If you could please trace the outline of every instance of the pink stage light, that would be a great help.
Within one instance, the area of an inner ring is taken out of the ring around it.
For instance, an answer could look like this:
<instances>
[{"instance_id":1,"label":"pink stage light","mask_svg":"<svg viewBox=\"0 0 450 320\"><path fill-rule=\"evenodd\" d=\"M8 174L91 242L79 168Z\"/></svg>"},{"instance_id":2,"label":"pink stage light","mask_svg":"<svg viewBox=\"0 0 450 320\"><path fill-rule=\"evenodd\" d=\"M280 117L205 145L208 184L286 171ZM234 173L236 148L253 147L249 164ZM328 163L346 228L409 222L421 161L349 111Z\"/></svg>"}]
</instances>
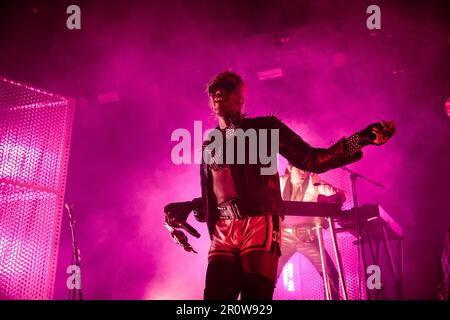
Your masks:
<instances>
[{"instance_id":1,"label":"pink stage light","mask_svg":"<svg viewBox=\"0 0 450 320\"><path fill-rule=\"evenodd\" d=\"M117 92L108 92L106 93L98 94L97 99L100 104L103 104L112 102L116 102L120 101L120 98Z\"/></svg>"},{"instance_id":2,"label":"pink stage light","mask_svg":"<svg viewBox=\"0 0 450 320\"><path fill-rule=\"evenodd\" d=\"M450 99L449 97L446 101L445 106L448 117L450 118Z\"/></svg>"},{"instance_id":3,"label":"pink stage light","mask_svg":"<svg viewBox=\"0 0 450 320\"><path fill-rule=\"evenodd\" d=\"M0 77L0 297L12 299L52 299L58 249L69 153L74 105L72 100Z\"/></svg>"},{"instance_id":4,"label":"pink stage light","mask_svg":"<svg viewBox=\"0 0 450 320\"><path fill-rule=\"evenodd\" d=\"M262 81L270 79L279 78L283 76L283 72L281 68L273 68L275 69L266 70L258 72L257 73L258 78L261 82Z\"/></svg>"}]
</instances>

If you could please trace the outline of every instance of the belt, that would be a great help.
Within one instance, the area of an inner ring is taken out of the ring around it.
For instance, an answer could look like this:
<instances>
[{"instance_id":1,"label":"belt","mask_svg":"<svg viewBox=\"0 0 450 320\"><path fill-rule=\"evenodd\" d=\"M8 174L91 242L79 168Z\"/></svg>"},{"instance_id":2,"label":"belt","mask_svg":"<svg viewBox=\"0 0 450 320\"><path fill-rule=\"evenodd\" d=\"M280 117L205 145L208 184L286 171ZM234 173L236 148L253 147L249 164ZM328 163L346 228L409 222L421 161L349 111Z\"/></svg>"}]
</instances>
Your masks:
<instances>
[{"instance_id":1,"label":"belt","mask_svg":"<svg viewBox=\"0 0 450 320\"><path fill-rule=\"evenodd\" d=\"M247 216L243 212L241 205L240 206L239 201L236 197L232 199L222 203L217 207L219 211L219 219L241 219Z\"/></svg>"}]
</instances>

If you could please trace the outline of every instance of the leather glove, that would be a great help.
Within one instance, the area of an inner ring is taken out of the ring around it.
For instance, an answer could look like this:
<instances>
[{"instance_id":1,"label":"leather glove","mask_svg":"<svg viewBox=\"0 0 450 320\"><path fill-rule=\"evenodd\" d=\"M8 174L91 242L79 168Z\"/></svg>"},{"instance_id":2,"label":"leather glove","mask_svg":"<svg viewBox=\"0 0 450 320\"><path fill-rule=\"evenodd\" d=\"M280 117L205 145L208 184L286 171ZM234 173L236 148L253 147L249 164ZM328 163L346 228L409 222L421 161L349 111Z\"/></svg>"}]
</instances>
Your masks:
<instances>
[{"instance_id":1,"label":"leather glove","mask_svg":"<svg viewBox=\"0 0 450 320\"><path fill-rule=\"evenodd\" d=\"M381 122L374 123L359 132L359 144L362 146L366 146L370 144L377 145L381 145L385 143L394 135L396 130L395 125L393 121L379 121Z\"/></svg>"},{"instance_id":2,"label":"leather glove","mask_svg":"<svg viewBox=\"0 0 450 320\"><path fill-rule=\"evenodd\" d=\"M166 222L172 227L180 227L180 224L185 223L190 213L194 208L193 201L188 201L186 202L177 202L168 204L164 207L164 211L166 215Z\"/></svg>"},{"instance_id":3,"label":"leather glove","mask_svg":"<svg viewBox=\"0 0 450 320\"><path fill-rule=\"evenodd\" d=\"M362 147L366 146L370 144L377 145L381 145L387 142L395 133L395 125L393 121L380 121L380 122L371 124L363 130L356 133L347 138L344 143L345 152L348 156L353 157L361 151Z\"/></svg>"}]
</instances>

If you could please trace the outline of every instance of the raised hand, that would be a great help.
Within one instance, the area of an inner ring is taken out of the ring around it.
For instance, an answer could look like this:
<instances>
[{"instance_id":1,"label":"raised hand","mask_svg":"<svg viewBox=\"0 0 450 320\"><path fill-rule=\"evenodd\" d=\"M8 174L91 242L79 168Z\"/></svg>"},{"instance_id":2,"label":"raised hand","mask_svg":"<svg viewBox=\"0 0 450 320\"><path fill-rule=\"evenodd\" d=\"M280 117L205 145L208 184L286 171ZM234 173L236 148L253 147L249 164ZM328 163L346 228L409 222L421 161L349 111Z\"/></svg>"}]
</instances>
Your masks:
<instances>
[{"instance_id":1,"label":"raised hand","mask_svg":"<svg viewBox=\"0 0 450 320\"><path fill-rule=\"evenodd\" d=\"M370 144L377 145L381 145L385 143L395 134L396 130L395 123L392 121L379 121L381 122L374 123L370 125L363 130L359 132L360 142L362 146Z\"/></svg>"}]
</instances>

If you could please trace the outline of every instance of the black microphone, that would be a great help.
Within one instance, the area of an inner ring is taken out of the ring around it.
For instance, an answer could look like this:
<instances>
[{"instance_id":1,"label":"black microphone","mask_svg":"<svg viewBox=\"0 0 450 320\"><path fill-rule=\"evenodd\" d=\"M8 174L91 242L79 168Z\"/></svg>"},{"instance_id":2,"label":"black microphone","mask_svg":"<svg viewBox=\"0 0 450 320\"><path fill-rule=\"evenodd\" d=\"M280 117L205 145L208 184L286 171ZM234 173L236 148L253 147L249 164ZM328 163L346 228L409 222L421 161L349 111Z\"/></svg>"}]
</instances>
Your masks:
<instances>
[{"instance_id":1,"label":"black microphone","mask_svg":"<svg viewBox=\"0 0 450 320\"><path fill-rule=\"evenodd\" d=\"M190 225L186 222L182 222L184 223L179 224L182 228L188 232L188 233L197 238L200 238L200 235L197 230Z\"/></svg>"}]
</instances>

